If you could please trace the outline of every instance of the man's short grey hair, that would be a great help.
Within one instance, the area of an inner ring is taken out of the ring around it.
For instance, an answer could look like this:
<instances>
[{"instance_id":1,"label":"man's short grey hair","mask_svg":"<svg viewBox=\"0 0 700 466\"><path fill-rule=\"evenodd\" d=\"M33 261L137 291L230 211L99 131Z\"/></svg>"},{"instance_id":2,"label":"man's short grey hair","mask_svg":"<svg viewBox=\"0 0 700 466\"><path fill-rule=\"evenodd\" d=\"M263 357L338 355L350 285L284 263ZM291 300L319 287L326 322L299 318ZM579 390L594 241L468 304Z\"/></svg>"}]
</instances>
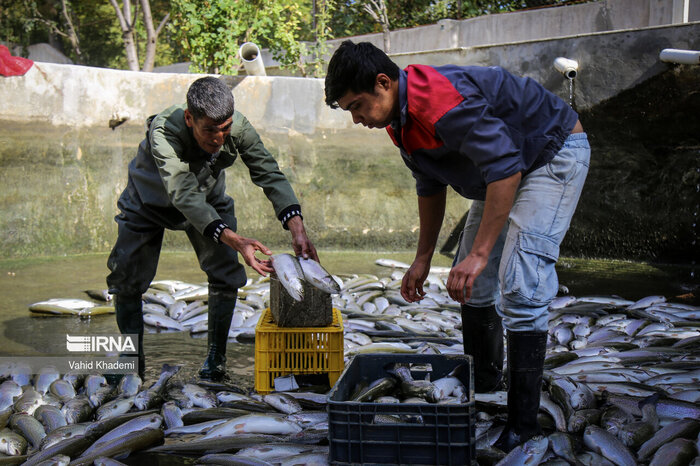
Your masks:
<instances>
[{"instance_id":1,"label":"man's short grey hair","mask_svg":"<svg viewBox=\"0 0 700 466\"><path fill-rule=\"evenodd\" d=\"M218 124L222 123L232 116L234 112L234 99L231 90L220 80L214 77L203 77L192 83L187 93L187 106L189 111L195 119L206 116Z\"/></svg>"}]
</instances>

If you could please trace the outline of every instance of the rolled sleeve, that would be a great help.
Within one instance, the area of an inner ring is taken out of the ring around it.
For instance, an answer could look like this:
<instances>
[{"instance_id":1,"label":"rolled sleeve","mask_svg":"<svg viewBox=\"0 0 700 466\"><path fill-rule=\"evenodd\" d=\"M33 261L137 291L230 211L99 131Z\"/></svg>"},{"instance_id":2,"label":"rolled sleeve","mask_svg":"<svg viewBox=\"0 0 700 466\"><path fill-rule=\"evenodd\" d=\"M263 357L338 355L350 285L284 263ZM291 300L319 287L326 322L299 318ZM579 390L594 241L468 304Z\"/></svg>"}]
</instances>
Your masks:
<instances>
[{"instance_id":1,"label":"rolled sleeve","mask_svg":"<svg viewBox=\"0 0 700 466\"><path fill-rule=\"evenodd\" d=\"M523 170L519 149L514 140L510 129L502 120L494 116L492 108L483 96L474 93L465 97L463 101L444 115L435 125L436 134L449 149L456 151L470 159L479 170L486 184L503 179Z\"/></svg>"}]
</instances>

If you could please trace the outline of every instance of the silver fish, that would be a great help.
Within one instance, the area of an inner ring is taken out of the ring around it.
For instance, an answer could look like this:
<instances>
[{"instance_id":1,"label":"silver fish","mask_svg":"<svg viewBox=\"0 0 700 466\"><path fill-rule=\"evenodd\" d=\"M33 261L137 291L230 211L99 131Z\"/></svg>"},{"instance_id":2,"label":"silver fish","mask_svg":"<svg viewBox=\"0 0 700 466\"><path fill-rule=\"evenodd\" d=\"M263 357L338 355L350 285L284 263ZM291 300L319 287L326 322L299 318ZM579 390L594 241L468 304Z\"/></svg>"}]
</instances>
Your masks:
<instances>
[{"instance_id":1,"label":"silver fish","mask_svg":"<svg viewBox=\"0 0 700 466\"><path fill-rule=\"evenodd\" d=\"M208 465L206 464L219 465L253 466L273 466L273 463L268 462L251 456L240 455L239 453L234 454L230 453L211 453L213 454L208 454L201 457L197 460L197 464Z\"/></svg>"},{"instance_id":2,"label":"silver fish","mask_svg":"<svg viewBox=\"0 0 700 466\"><path fill-rule=\"evenodd\" d=\"M42 368L36 376L34 384L35 390L42 394L44 394L48 391L50 386L53 381L60 379L60 374L56 368L50 366Z\"/></svg>"},{"instance_id":3,"label":"silver fish","mask_svg":"<svg viewBox=\"0 0 700 466\"><path fill-rule=\"evenodd\" d=\"M174 297L167 293L158 290L150 289L142 295L142 299L147 302L158 304L163 306L167 308L168 306L172 305L175 301Z\"/></svg>"},{"instance_id":4,"label":"silver fish","mask_svg":"<svg viewBox=\"0 0 700 466\"><path fill-rule=\"evenodd\" d=\"M380 266L387 267L402 269L407 269L411 266L403 262L391 259L381 258L375 261L375 264Z\"/></svg>"},{"instance_id":5,"label":"silver fish","mask_svg":"<svg viewBox=\"0 0 700 466\"><path fill-rule=\"evenodd\" d=\"M129 396L131 397L118 398L103 405L98 408L96 414L96 420L102 420L111 418L127 412L134 406L134 400L135 396Z\"/></svg>"},{"instance_id":6,"label":"silver fish","mask_svg":"<svg viewBox=\"0 0 700 466\"><path fill-rule=\"evenodd\" d=\"M587 451L582 453L577 456L577 460L586 466L615 466L615 464L604 457L594 452Z\"/></svg>"},{"instance_id":7,"label":"silver fish","mask_svg":"<svg viewBox=\"0 0 700 466\"><path fill-rule=\"evenodd\" d=\"M556 429L561 432L566 432L567 428L566 417L562 408L551 399L548 393L543 391L540 396L540 409L542 409L552 416L555 421Z\"/></svg>"},{"instance_id":8,"label":"silver fish","mask_svg":"<svg viewBox=\"0 0 700 466\"><path fill-rule=\"evenodd\" d=\"M37 408L34 413L34 417L40 421L44 427L47 434L50 433L56 429L67 425L65 417L59 408L51 405L42 405Z\"/></svg>"},{"instance_id":9,"label":"silver fish","mask_svg":"<svg viewBox=\"0 0 700 466\"><path fill-rule=\"evenodd\" d=\"M7 380L0 385L0 412L14 405L15 398L21 396L23 392L21 387L15 382L11 380Z\"/></svg>"},{"instance_id":10,"label":"silver fish","mask_svg":"<svg viewBox=\"0 0 700 466\"><path fill-rule=\"evenodd\" d=\"M505 457L497 463L497 466L522 465L536 465L540 463L548 448L549 443L546 437L540 436L535 436L524 443L516 447Z\"/></svg>"},{"instance_id":11,"label":"silver fish","mask_svg":"<svg viewBox=\"0 0 700 466\"><path fill-rule=\"evenodd\" d=\"M41 394L32 388L27 388L19 398L17 398L14 404L14 411L18 413L24 413L32 415L37 408L41 405L46 404L46 403Z\"/></svg>"},{"instance_id":12,"label":"silver fish","mask_svg":"<svg viewBox=\"0 0 700 466\"><path fill-rule=\"evenodd\" d=\"M296 399L284 393L271 393L263 396L263 401L283 413L288 414L293 414L302 411L302 407Z\"/></svg>"},{"instance_id":13,"label":"silver fish","mask_svg":"<svg viewBox=\"0 0 700 466\"><path fill-rule=\"evenodd\" d=\"M25 438L9 429L5 428L0 431L0 453L11 456L16 456L23 455L27 448L27 441Z\"/></svg>"},{"instance_id":14,"label":"silver fish","mask_svg":"<svg viewBox=\"0 0 700 466\"><path fill-rule=\"evenodd\" d=\"M142 385L142 381L140 377L136 374L131 373L129 374L124 374L118 385L117 390L119 395L124 397L128 397L136 395L139 392Z\"/></svg>"},{"instance_id":15,"label":"silver fish","mask_svg":"<svg viewBox=\"0 0 700 466\"><path fill-rule=\"evenodd\" d=\"M580 465L581 463L576 458L574 451L574 447L573 440L570 435L562 432L555 432L550 434L548 438L550 446L555 455L566 460L570 463Z\"/></svg>"},{"instance_id":16,"label":"silver fish","mask_svg":"<svg viewBox=\"0 0 700 466\"><path fill-rule=\"evenodd\" d=\"M697 452L694 442L691 440L681 438L677 438L671 442L660 447L657 451L648 466L674 466L687 465L695 457Z\"/></svg>"},{"instance_id":17,"label":"silver fish","mask_svg":"<svg viewBox=\"0 0 700 466\"><path fill-rule=\"evenodd\" d=\"M413 396L422 398L431 403L437 403L440 399L440 389L433 383L427 380L413 380L406 382L402 382L401 387L402 393L406 396Z\"/></svg>"},{"instance_id":18,"label":"silver fish","mask_svg":"<svg viewBox=\"0 0 700 466\"><path fill-rule=\"evenodd\" d=\"M144 313L143 317L144 319L144 323L150 326L156 327L158 329L174 330L179 331L184 331L185 327L177 321L169 317L164 315L148 313Z\"/></svg>"},{"instance_id":19,"label":"silver fish","mask_svg":"<svg viewBox=\"0 0 700 466\"><path fill-rule=\"evenodd\" d=\"M652 424L642 421L637 421L635 422L631 422L622 426L617 433L617 436L623 444L634 451L636 451L641 445L652 437L656 430Z\"/></svg>"},{"instance_id":20,"label":"silver fish","mask_svg":"<svg viewBox=\"0 0 700 466\"><path fill-rule=\"evenodd\" d=\"M93 374L89 374L84 380L85 392L88 397L92 396L99 388L103 387L108 385L106 380L104 376Z\"/></svg>"},{"instance_id":21,"label":"silver fish","mask_svg":"<svg viewBox=\"0 0 700 466\"><path fill-rule=\"evenodd\" d=\"M299 425L303 428L305 428L323 423L328 423L328 413L323 411L306 411L288 415L287 419Z\"/></svg>"},{"instance_id":22,"label":"silver fish","mask_svg":"<svg viewBox=\"0 0 700 466\"><path fill-rule=\"evenodd\" d=\"M284 459L280 462L280 466L300 466L302 465L319 466L323 465L324 466L329 464L328 457L327 453L308 452L297 455L289 457Z\"/></svg>"},{"instance_id":23,"label":"silver fish","mask_svg":"<svg viewBox=\"0 0 700 466\"><path fill-rule=\"evenodd\" d=\"M98 457L122 457L136 451L142 450L152 446L162 444L163 442L163 431L159 429L144 429L129 433L102 444L89 455L84 454L72 461L71 464L75 466L87 466L92 464Z\"/></svg>"},{"instance_id":24,"label":"silver fish","mask_svg":"<svg viewBox=\"0 0 700 466\"><path fill-rule=\"evenodd\" d=\"M88 399L84 396L79 395L65 403L61 409L61 411L64 415L68 424L77 424L89 420L93 413L93 407Z\"/></svg>"},{"instance_id":25,"label":"silver fish","mask_svg":"<svg viewBox=\"0 0 700 466\"><path fill-rule=\"evenodd\" d=\"M72 424L56 428L56 429L47 434L42 441L40 448L44 450L62 441L76 437L82 437L85 433L89 423L82 423L80 424Z\"/></svg>"},{"instance_id":26,"label":"silver fish","mask_svg":"<svg viewBox=\"0 0 700 466\"><path fill-rule=\"evenodd\" d=\"M229 420L213 428L201 438L208 439L216 437L227 437L244 433L267 434L293 434L301 432L302 428L297 424L286 419L284 415L269 414L254 414L237 417Z\"/></svg>"},{"instance_id":27,"label":"silver fish","mask_svg":"<svg viewBox=\"0 0 700 466\"><path fill-rule=\"evenodd\" d=\"M564 376L553 377L550 381L550 393L555 400L565 409L565 414L568 418L575 411L585 409L594 408L596 404L595 396L591 389L585 384L578 383L572 378Z\"/></svg>"},{"instance_id":28,"label":"silver fish","mask_svg":"<svg viewBox=\"0 0 700 466\"><path fill-rule=\"evenodd\" d=\"M648 440L642 445L637 453L638 459L643 461L655 453L659 448L677 438L687 438L696 436L700 430L700 422L693 419L682 419L667 425L654 434L654 436Z\"/></svg>"},{"instance_id":29,"label":"silver fish","mask_svg":"<svg viewBox=\"0 0 700 466\"><path fill-rule=\"evenodd\" d=\"M168 436L180 434L205 434L211 430L212 428L230 420L231 419L225 418L220 419L216 419L208 421L192 424L174 427L170 427L165 430L165 435Z\"/></svg>"},{"instance_id":30,"label":"silver fish","mask_svg":"<svg viewBox=\"0 0 700 466\"><path fill-rule=\"evenodd\" d=\"M370 401L378 397L388 394L396 387L397 383L395 377L384 377L374 381L367 387L355 396L351 397L351 401L361 402Z\"/></svg>"},{"instance_id":31,"label":"silver fish","mask_svg":"<svg viewBox=\"0 0 700 466\"><path fill-rule=\"evenodd\" d=\"M169 401L164 403L162 407L161 412L163 418L167 429L184 426L182 418L183 414L180 408L173 401Z\"/></svg>"},{"instance_id":32,"label":"silver fish","mask_svg":"<svg viewBox=\"0 0 700 466\"><path fill-rule=\"evenodd\" d=\"M340 293L340 287L334 279L319 263L312 259L305 259L301 257L297 259L303 272L304 279L309 283L319 289L327 293L332 294Z\"/></svg>"},{"instance_id":33,"label":"silver fish","mask_svg":"<svg viewBox=\"0 0 700 466\"><path fill-rule=\"evenodd\" d=\"M583 439L585 444L590 450L603 456L618 466L636 466L636 459L626 446L606 430L596 426L589 426L585 429Z\"/></svg>"},{"instance_id":34,"label":"silver fish","mask_svg":"<svg viewBox=\"0 0 700 466\"><path fill-rule=\"evenodd\" d=\"M272 461L277 459L284 458L312 451L325 450L327 453L327 448L310 445L283 443L272 443L249 447L239 450L236 455L251 457L266 461Z\"/></svg>"},{"instance_id":35,"label":"silver fish","mask_svg":"<svg viewBox=\"0 0 700 466\"><path fill-rule=\"evenodd\" d=\"M43 426L35 417L25 414L15 414L10 419L10 424L13 429L14 430L22 433L23 437L27 439L31 444L34 449L39 448L42 439L47 435Z\"/></svg>"},{"instance_id":36,"label":"silver fish","mask_svg":"<svg viewBox=\"0 0 700 466\"><path fill-rule=\"evenodd\" d=\"M192 401L194 406L205 408L214 408L217 404L217 400L215 395L207 390L195 384L185 384L181 391Z\"/></svg>"},{"instance_id":37,"label":"silver fish","mask_svg":"<svg viewBox=\"0 0 700 466\"><path fill-rule=\"evenodd\" d=\"M102 445L106 443L112 442L121 437L131 432L149 429L156 429L160 428L163 422L163 418L157 414L150 414L137 417L126 422L112 429L97 439L82 455L87 457L96 451Z\"/></svg>"},{"instance_id":38,"label":"silver fish","mask_svg":"<svg viewBox=\"0 0 700 466\"><path fill-rule=\"evenodd\" d=\"M76 393L75 389L71 383L66 380L62 379L58 379L53 381L49 387L49 392L54 395L58 398L63 402L75 397Z\"/></svg>"},{"instance_id":39,"label":"silver fish","mask_svg":"<svg viewBox=\"0 0 700 466\"><path fill-rule=\"evenodd\" d=\"M93 394L88 397L89 401L94 408L96 408L106 403L115 398L117 394L116 387L107 385L97 389Z\"/></svg>"},{"instance_id":40,"label":"silver fish","mask_svg":"<svg viewBox=\"0 0 700 466\"><path fill-rule=\"evenodd\" d=\"M641 299L629 305L626 309L628 311L638 309L646 308L656 304L662 303L666 301L666 298L663 296L648 296Z\"/></svg>"},{"instance_id":41,"label":"silver fish","mask_svg":"<svg viewBox=\"0 0 700 466\"><path fill-rule=\"evenodd\" d=\"M600 422L601 416L601 411L598 409L584 409L573 413L568 419L567 428L568 432L577 434L582 432L589 425L596 425Z\"/></svg>"},{"instance_id":42,"label":"silver fish","mask_svg":"<svg viewBox=\"0 0 700 466\"><path fill-rule=\"evenodd\" d=\"M303 270L296 257L289 254L276 254L271 257L272 265L280 282L289 295L296 301L302 301L304 296L303 289L303 285L302 281L304 276Z\"/></svg>"},{"instance_id":43,"label":"silver fish","mask_svg":"<svg viewBox=\"0 0 700 466\"><path fill-rule=\"evenodd\" d=\"M190 289L184 289L176 292L171 296L176 300L180 300L188 302L200 300L204 300L208 299L208 286L200 286Z\"/></svg>"}]
</instances>

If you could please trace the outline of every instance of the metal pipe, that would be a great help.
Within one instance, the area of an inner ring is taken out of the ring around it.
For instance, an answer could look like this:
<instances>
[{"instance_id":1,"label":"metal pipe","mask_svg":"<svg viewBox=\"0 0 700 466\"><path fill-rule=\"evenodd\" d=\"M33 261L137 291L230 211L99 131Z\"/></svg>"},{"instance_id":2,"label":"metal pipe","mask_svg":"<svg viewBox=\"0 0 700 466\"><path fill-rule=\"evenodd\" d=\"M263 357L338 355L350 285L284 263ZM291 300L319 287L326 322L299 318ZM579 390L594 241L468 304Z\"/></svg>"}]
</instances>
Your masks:
<instances>
[{"instance_id":1,"label":"metal pipe","mask_svg":"<svg viewBox=\"0 0 700 466\"><path fill-rule=\"evenodd\" d=\"M266 76L266 73L259 47L255 44L251 42L247 42L242 44L239 50L239 54L245 68L247 75L258 76Z\"/></svg>"},{"instance_id":2,"label":"metal pipe","mask_svg":"<svg viewBox=\"0 0 700 466\"><path fill-rule=\"evenodd\" d=\"M576 78L578 69L578 62L564 57L559 57L554 60L554 68L570 80Z\"/></svg>"},{"instance_id":3,"label":"metal pipe","mask_svg":"<svg viewBox=\"0 0 700 466\"><path fill-rule=\"evenodd\" d=\"M673 49L663 49L660 53L659 57L661 61L665 62L681 64L697 65L700 64L700 51Z\"/></svg>"}]
</instances>

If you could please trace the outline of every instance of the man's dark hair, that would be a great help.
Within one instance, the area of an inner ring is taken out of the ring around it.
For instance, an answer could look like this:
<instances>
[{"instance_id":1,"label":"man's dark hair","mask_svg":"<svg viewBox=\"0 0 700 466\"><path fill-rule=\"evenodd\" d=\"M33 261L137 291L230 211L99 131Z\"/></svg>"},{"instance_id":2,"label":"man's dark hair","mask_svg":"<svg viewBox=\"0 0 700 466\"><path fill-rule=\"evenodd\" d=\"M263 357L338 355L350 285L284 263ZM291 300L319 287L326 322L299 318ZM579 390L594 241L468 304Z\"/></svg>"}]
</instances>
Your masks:
<instances>
[{"instance_id":1,"label":"man's dark hair","mask_svg":"<svg viewBox=\"0 0 700 466\"><path fill-rule=\"evenodd\" d=\"M191 84L187 93L187 106L189 111L195 119L206 116L218 124L222 123L232 116L234 111L234 99L231 90L220 80L214 77L204 77L197 80Z\"/></svg>"},{"instance_id":2,"label":"man's dark hair","mask_svg":"<svg viewBox=\"0 0 700 466\"><path fill-rule=\"evenodd\" d=\"M376 78L378 74L383 73L393 80L397 80L399 76L399 67L381 50L369 42L353 43L350 39L342 42L330 60L325 81L325 102L332 108L338 108L337 100L341 98L349 91L357 93L364 92L374 93Z\"/></svg>"}]
</instances>

